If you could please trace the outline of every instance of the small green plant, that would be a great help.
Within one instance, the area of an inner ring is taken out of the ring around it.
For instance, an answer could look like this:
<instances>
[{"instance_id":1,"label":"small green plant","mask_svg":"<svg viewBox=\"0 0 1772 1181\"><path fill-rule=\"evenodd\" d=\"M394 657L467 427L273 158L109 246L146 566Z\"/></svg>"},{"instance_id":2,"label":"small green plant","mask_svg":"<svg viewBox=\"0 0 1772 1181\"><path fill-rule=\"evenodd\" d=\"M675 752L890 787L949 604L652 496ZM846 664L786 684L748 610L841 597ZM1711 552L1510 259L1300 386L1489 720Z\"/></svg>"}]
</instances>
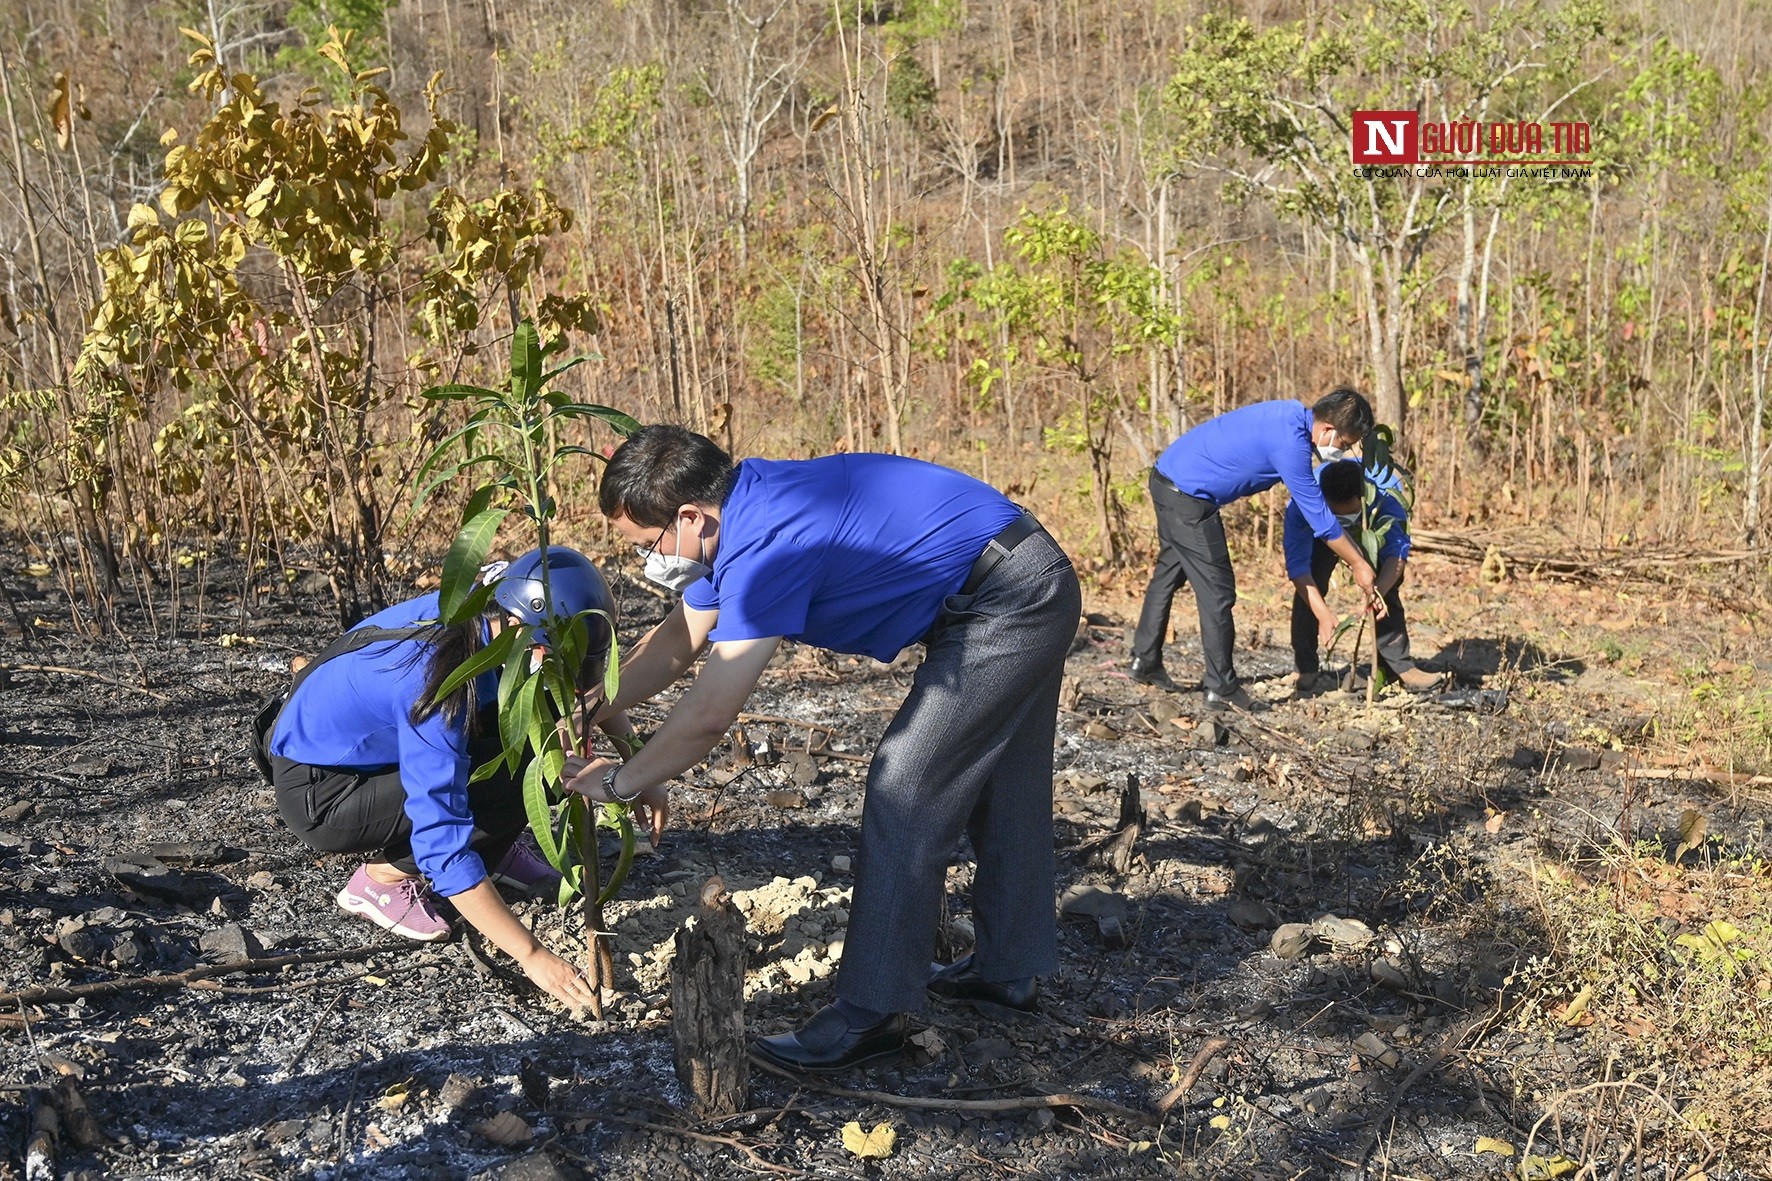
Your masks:
<instances>
[{"instance_id":1,"label":"small green plant","mask_svg":"<svg viewBox=\"0 0 1772 1181\"><path fill-rule=\"evenodd\" d=\"M543 565L545 627L551 642L534 660L534 626L509 626L455 670L437 689L440 700L473 677L500 667L497 714L502 753L472 773L479 780L503 764L513 772L524 765L523 794L530 825L544 855L563 875L559 905L581 897L587 941L585 971L593 996L593 1014L601 1018L601 990L613 984L613 958L607 942L602 909L621 887L632 860L635 841L629 806L610 802L592 816L588 800L562 786L566 754L585 750L583 695L594 688L578 682L590 641L589 611L561 618ZM544 365L565 344L562 337L543 347L535 325L525 319L514 332L509 386L499 389L452 383L425 390L427 399L465 401L475 406L464 425L440 442L418 471L419 503L439 487L471 473L482 477L463 509L461 526L444 560L439 609L446 626L477 619L490 604L493 587L478 584L478 575L504 522L513 513L527 519L538 549L546 550L557 507L551 488L555 471L571 456L601 458L587 448L561 442L562 426L586 420L600 421L625 437L640 427L630 415L604 406L576 402L545 387L588 358L574 357L549 370ZM622 849L606 882L601 871L597 829L606 827L618 833ZM619 655L613 618L609 618L610 645L601 686L606 700L617 693Z\"/></svg>"}]
</instances>

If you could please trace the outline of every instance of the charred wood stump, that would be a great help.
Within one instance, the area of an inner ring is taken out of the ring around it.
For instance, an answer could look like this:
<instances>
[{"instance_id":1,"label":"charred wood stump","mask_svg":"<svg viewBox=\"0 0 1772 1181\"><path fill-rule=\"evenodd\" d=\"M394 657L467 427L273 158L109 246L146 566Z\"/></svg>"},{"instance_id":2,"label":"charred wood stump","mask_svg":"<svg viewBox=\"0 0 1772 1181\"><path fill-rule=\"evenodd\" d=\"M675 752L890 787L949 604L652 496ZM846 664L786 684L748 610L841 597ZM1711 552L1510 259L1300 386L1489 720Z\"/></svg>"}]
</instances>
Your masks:
<instances>
[{"instance_id":1,"label":"charred wood stump","mask_svg":"<svg viewBox=\"0 0 1772 1181\"><path fill-rule=\"evenodd\" d=\"M58 1160L61 1136L58 1114L51 1092L45 1088L33 1088L28 1097L29 1112L24 1154L24 1181L55 1181L59 1177Z\"/></svg>"},{"instance_id":2,"label":"charred wood stump","mask_svg":"<svg viewBox=\"0 0 1772 1181\"><path fill-rule=\"evenodd\" d=\"M112 1142L101 1127L72 1078L64 1076L55 1084L54 1099L69 1141L78 1149L88 1150L104 1147Z\"/></svg>"},{"instance_id":3,"label":"charred wood stump","mask_svg":"<svg viewBox=\"0 0 1772 1181\"><path fill-rule=\"evenodd\" d=\"M719 1117L738 1113L748 1107L748 1067L744 1025L743 988L746 951L746 927L743 915L733 906L721 880L716 875L703 886L700 908L677 930L671 974L672 1026L676 1074L699 1115Z\"/></svg>"},{"instance_id":4,"label":"charred wood stump","mask_svg":"<svg viewBox=\"0 0 1772 1181\"><path fill-rule=\"evenodd\" d=\"M1147 815L1142 804L1140 784L1136 774L1128 774L1126 784L1121 794L1119 818L1114 830L1109 834L1086 843L1083 848L1086 855L1086 863L1100 865L1121 875L1128 873L1136 856L1136 848L1147 824Z\"/></svg>"}]
</instances>

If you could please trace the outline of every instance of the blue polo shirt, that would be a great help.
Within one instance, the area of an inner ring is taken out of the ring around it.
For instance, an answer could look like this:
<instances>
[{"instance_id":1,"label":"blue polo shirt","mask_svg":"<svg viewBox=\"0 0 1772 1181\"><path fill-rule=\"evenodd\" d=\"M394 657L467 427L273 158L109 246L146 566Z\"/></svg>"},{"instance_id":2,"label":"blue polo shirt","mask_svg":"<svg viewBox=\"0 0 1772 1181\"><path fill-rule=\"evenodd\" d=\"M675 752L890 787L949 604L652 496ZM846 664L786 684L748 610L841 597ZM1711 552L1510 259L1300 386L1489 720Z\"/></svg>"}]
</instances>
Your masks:
<instances>
[{"instance_id":1,"label":"blue polo shirt","mask_svg":"<svg viewBox=\"0 0 1772 1181\"><path fill-rule=\"evenodd\" d=\"M1328 542L1342 535L1342 529L1327 506L1312 473L1311 412L1301 401L1291 400L1257 403L1222 414L1188 430L1164 451L1154 467L1184 493L1221 506L1284 482L1315 536Z\"/></svg>"},{"instance_id":2,"label":"blue polo shirt","mask_svg":"<svg viewBox=\"0 0 1772 1181\"><path fill-rule=\"evenodd\" d=\"M480 857L467 846L474 826L466 792L471 765L465 722L449 726L437 711L415 726L410 720L410 710L423 691L432 646L420 640L378 642L329 660L309 674L282 711L268 746L271 753L304 765L370 772L398 768L412 830L411 843L416 864L438 894L448 897L470 889L488 876ZM385 608L358 625L402 629L439 618L437 592ZM476 700L484 704L497 698L497 670L475 679Z\"/></svg>"},{"instance_id":3,"label":"blue polo shirt","mask_svg":"<svg viewBox=\"0 0 1772 1181\"><path fill-rule=\"evenodd\" d=\"M1283 550L1289 579L1310 577L1314 546L1318 543L1295 501L1289 503L1283 521ZM1408 514L1401 502L1387 492L1378 491L1372 507L1372 515L1375 525L1388 519L1392 522L1380 543L1378 556L1380 563L1391 557L1406 559L1412 549L1407 526Z\"/></svg>"},{"instance_id":4,"label":"blue polo shirt","mask_svg":"<svg viewBox=\"0 0 1772 1181\"><path fill-rule=\"evenodd\" d=\"M992 487L957 470L893 455L847 454L800 461L744 460L737 465L734 484L722 507L718 543L711 574L686 589L683 602L693 609L720 612L710 638L715 641L784 637L826 649L888 661L929 632L946 597L957 593L987 543L1023 511Z\"/></svg>"}]
</instances>

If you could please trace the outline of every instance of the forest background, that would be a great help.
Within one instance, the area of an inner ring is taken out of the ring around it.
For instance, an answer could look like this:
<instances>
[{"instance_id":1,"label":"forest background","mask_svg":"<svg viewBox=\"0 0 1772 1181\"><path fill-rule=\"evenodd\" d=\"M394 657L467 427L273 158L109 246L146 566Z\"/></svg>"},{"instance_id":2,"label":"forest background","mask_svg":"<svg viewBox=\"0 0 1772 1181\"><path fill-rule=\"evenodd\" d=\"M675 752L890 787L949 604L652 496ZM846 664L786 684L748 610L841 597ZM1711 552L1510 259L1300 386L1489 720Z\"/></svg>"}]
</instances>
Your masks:
<instances>
[{"instance_id":1,"label":"forest background","mask_svg":"<svg viewBox=\"0 0 1772 1181\"><path fill-rule=\"evenodd\" d=\"M619 0L590 4L496 0L121 0L45 3L0 4L0 238L0 509L101 630L118 600L228 554L279 582L316 570L353 620L442 551L445 518L408 512L416 467L461 411L420 397L427 385L497 378L514 323L526 316L600 359L563 379L573 397L705 431L742 456L892 449L975 472L1042 514L1102 586L1141 587L1152 538L1143 477L1159 451L1192 422L1254 399L1317 396L1346 381L1372 392L1417 477L1420 520L1489 537L1525 530L1553 550L1702 556L1762 575L1772 173L1767 147L1772 19L1758 0L1687 6L1654 0L1204 4L1183 0ZM1347 161L1351 112L1413 107L1431 121L1586 122L1594 166L1575 178L1360 176ZM592 455L558 473L569 539L593 543ZM1269 492L1233 521L1239 544L1273 548L1282 498Z\"/></svg>"}]
</instances>

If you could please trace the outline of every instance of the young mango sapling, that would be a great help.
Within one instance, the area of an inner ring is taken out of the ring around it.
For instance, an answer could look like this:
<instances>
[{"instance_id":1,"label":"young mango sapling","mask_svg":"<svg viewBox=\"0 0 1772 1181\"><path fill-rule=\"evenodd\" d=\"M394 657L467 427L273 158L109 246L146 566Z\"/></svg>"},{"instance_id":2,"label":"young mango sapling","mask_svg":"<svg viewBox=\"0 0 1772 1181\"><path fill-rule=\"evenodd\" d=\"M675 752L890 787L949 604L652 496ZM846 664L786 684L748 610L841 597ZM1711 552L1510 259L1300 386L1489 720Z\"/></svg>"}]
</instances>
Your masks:
<instances>
[{"instance_id":1,"label":"young mango sapling","mask_svg":"<svg viewBox=\"0 0 1772 1181\"><path fill-rule=\"evenodd\" d=\"M613 986L614 966L602 910L624 881L634 855L635 837L630 804L603 803L593 817L589 800L563 787L565 756L587 751L590 684L594 633L607 632L608 644L601 674L601 700L615 699L618 686L619 649L614 618L602 610L559 616L546 562L540 572L544 603L541 625L519 624L505 628L438 687L442 698L473 677L500 668L496 708L502 753L472 772L477 781L503 765L514 772L525 764L522 795L532 831L543 855L563 875L558 904L581 898L587 945L584 972L591 987L593 1016L602 1018L601 990ZM557 503L552 491L556 469L571 456L602 457L585 447L559 443L562 425L586 420L600 422L624 436L640 428L635 418L609 407L578 402L546 387L587 358L576 357L548 370L545 361L564 345L561 339L544 346L533 323L525 319L514 331L509 383L504 389L452 383L423 391L428 400L468 402L474 406L465 424L441 441L418 471L419 505L437 488L471 473L482 478L467 501L443 567L440 606L445 625L475 619L489 608L493 589L477 577L505 520L514 514L528 520L537 548L547 554ZM620 837L620 853L606 880L602 874L597 829L611 828ZM624 759L638 749L638 738L616 741Z\"/></svg>"}]
</instances>

